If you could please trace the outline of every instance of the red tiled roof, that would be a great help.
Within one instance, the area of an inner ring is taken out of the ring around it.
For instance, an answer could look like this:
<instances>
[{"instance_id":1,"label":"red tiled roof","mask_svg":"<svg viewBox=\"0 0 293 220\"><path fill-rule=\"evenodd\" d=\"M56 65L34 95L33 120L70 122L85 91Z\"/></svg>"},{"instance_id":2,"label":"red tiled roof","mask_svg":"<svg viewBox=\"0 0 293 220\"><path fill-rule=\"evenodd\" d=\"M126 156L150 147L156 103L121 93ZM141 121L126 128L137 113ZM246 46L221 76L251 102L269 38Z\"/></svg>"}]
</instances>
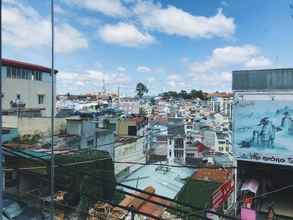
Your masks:
<instances>
[{"instance_id":1,"label":"red tiled roof","mask_svg":"<svg viewBox=\"0 0 293 220\"><path fill-rule=\"evenodd\" d=\"M193 174L192 179L197 180L204 180L216 182L220 183L224 183L227 179L228 180L231 174L232 173L228 170L222 169L216 169L203 168L199 169Z\"/></svg>"},{"instance_id":2,"label":"red tiled roof","mask_svg":"<svg viewBox=\"0 0 293 220\"><path fill-rule=\"evenodd\" d=\"M144 213L150 214L156 217L161 217L161 216L164 212L166 209L165 207L154 204L155 203L148 202L138 198L130 196L126 196L126 198L125 199L121 201L119 205L127 207L133 207L139 211L143 212ZM151 201L158 202L164 205L171 205L170 202L160 198L154 195L149 195L142 193L134 193L137 195ZM144 191L152 193L155 193L155 189L153 187L149 186L144 189ZM148 218L148 220L152 220L154 219Z\"/></svg>"},{"instance_id":3,"label":"red tiled roof","mask_svg":"<svg viewBox=\"0 0 293 220\"><path fill-rule=\"evenodd\" d=\"M2 64L6 66L10 66L22 68L32 70L44 72L51 73L51 69L40 65L33 64L20 61L13 60L9 59L2 59ZM59 71L55 70L55 74Z\"/></svg>"},{"instance_id":4,"label":"red tiled roof","mask_svg":"<svg viewBox=\"0 0 293 220\"><path fill-rule=\"evenodd\" d=\"M156 217L161 217L164 212L167 209L163 207L150 202L147 202L139 208L139 211L146 213L151 214ZM155 196L151 196L149 199L149 200L154 202L158 202L165 205L170 205L170 202L167 201L162 199Z\"/></svg>"}]
</instances>

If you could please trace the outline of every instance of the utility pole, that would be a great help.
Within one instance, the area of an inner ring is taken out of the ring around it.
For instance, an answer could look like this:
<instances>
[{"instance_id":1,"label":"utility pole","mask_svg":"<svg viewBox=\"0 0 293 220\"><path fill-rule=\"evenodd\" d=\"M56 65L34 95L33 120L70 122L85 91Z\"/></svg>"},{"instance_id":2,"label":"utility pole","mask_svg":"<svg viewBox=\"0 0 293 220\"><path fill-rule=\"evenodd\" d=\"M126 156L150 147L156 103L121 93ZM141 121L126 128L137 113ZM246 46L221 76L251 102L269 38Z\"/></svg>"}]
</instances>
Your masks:
<instances>
[{"instance_id":1,"label":"utility pole","mask_svg":"<svg viewBox=\"0 0 293 220\"><path fill-rule=\"evenodd\" d=\"M50 193L51 201L50 206L51 204L50 220L54 220L55 214L54 200L55 188L54 179L55 175L54 171L55 167L54 148L54 115L55 101L54 86L55 82L54 75L55 77L54 57L54 0L51 0L51 66L51 97L52 95L51 104L51 168Z\"/></svg>"},{"instance_id":2,"label":"utility pole","mask_svg":"<svg viewBox=\"0 0 293 220\"><path fill-rule=\"evenodd\" d=\"M1 181L0 186L0 220L2 220L3 206L3 194L4 188L3 183L4 183L3 164L2 165L3 161L2 142L2 102L3 98L2 87L2 0L0 0L0 183Z\"/></svg>"}]
</instances>

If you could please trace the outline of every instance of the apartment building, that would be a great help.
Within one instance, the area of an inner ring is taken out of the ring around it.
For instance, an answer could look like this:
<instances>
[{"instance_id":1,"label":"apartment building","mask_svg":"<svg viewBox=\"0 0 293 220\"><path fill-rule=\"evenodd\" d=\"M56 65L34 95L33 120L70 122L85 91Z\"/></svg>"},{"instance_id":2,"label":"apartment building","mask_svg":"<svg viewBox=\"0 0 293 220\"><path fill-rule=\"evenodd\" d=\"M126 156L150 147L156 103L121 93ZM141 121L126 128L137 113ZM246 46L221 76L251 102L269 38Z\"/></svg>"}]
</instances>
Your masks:
<instances>
[{"instance_id":1,"label":"apartment building","mask_svg":"<svg viewBox=\"0 0 293 220\"><path fill-rule=\"evenodd\" d=\"M3 100L3 113L11 115L46 116L50 116L52 107L52 82L51 69L46 67L34 64L12 60L6 59L2 59L2 70ZM56 81L56 75L57 71L55 69L54 81ZM56 86L54 89L54 97L56 93ZM55 99L54 101L54 108L55 106Z\"/></svg>"}]
</instances>

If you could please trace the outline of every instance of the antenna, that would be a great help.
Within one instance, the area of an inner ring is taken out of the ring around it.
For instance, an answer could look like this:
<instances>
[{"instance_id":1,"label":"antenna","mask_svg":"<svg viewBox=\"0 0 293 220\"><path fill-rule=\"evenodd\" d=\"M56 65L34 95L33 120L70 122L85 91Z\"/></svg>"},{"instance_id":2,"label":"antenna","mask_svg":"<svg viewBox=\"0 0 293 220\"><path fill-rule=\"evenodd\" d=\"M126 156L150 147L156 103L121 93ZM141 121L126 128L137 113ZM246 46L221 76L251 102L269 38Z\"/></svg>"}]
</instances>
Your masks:
<instances>
[{"instance_id":1,"label":"antenna","mask_svg":"<svg viewBox=\"0 0 293 220\"><path fill-rule=\"evenodd\" d=\"M107 94L106 93L105 81L103 77L102 86L102 90L103 94Z\"/></svg>"}]
</instances>

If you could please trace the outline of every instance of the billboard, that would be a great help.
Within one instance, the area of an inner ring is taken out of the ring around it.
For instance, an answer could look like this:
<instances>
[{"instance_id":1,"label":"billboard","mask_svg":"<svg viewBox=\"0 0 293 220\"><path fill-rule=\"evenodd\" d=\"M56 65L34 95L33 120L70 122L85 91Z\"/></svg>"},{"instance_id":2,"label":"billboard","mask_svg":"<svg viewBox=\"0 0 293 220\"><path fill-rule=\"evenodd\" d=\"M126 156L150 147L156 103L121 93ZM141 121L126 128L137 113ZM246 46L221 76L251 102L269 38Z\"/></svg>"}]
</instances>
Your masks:
<instances>
[{"instance_id":1,"label":"billboard","mask_svg":"<svg viewBox=\"0 0 293 220\"><path fill-rule=\"evenodd\" d=\"M250 99L250 100L239 101L234 104L233 115L233 152L238 160L244 160L285 165L293 165L293 100L254 100Z\"/></svg>"}]
</instances>

